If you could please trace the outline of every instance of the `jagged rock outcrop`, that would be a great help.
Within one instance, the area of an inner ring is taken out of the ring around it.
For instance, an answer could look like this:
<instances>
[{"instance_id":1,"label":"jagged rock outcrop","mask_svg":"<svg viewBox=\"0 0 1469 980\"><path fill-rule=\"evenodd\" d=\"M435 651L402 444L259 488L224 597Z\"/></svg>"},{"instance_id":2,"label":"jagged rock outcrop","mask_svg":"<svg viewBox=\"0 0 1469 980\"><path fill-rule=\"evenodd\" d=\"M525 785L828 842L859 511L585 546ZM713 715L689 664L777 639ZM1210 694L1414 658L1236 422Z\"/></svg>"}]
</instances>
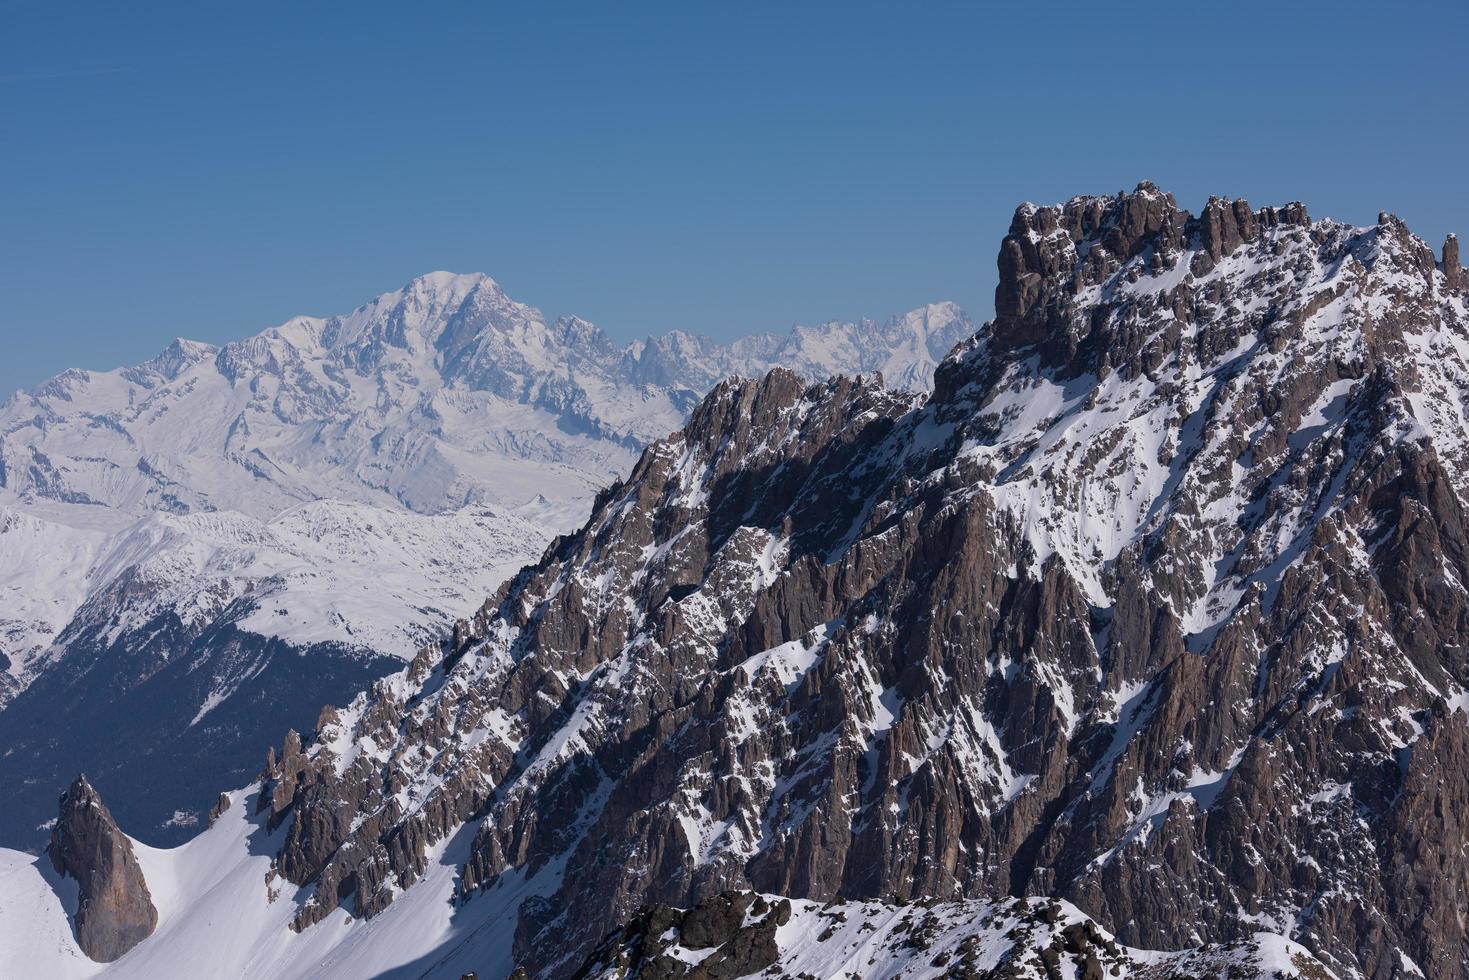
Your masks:
<instances>
[{"instance_id":1,"label":"jagged rock outcrop","mask_svg":"<svg viewBox=\"0 0 1469 980\"><path fill-rule=\"evenodd\" d=\"M1456 812L1469 792L1462 756L1469 692L1469 313L1429 248L1389 214L1366 229L1216 198L1196 218L1148 184L1131 193L1019 209L1001 250L996 318L943 362L928 399L886 391L868 378L809 384L787 371L718 385L679 432L649 448L626 479L599 496L588 524L513 579L442 647L433 647L271 761L265 786L274 825L290 824L276 864L287 880L317 888L296 919L303 929L345 903L371 917L422 876L432 849L469 820L475 831L458 889L468 903L520 893L515 952L529 976L569 976L616 922L649 904L688 908L729 891L752 890L804 900L1064 898L1132 947L1174 949L1250 942L1261 930L1290 937L1337 977L1454 976L1469 970L1469 942L1454 896L1469 893Z\"/></svg>"},{"instance_id":2,"label":"jagged rock outcrop","mask_svg":"<svg viewBox=\"0 0 1469 980\"><path fill-rule=\"evenodd\" d=\"M48 851L57 872L77 880L78 904L73 918L77 943L85 954L97 962L112 962L152 934L159 917L129 840L118 828L106 806L84 776L80 776L60 799L58 819L52 831Z\"/></svg>"},{"instance_id":3,"label":"jagged rock outcrop","mask_svg":"<svg viewBox=\"0 0 1469 980\"><path fill-rule=\"evenodd\" d=\"M791 902L783 898L771 902L751 892L730 892L714 896L687 912L658 905L643 910L599 950L576 975L577 980L599 976L683 977L687 980L726 980L759 974L779 961L780 953L775 932L791 920ZM686 948L693 956L680 955Z\"/></svg>"},{"instance_id":4,"label":"jagged rock outcrop","mask_svg":"<svg viewBox=\"0 0 1469 980\"><path fill-rule=\"evenodd\" d=\"M665 906L647 907L605 941L575 975L576 980L723 980L736 977L777 976L809 980L833 977L981 980L1106 980L1178 980L1182 978L1330 980L1332 974L1303 948L1276 937L1260 936L1205 950L1165 953L1129 950L1072 907L1054 900L1016 900L1005 902L927 902L898 905L870 902L812 903L730 891L685 912Z\"/></svg>"},{"instance_id":5,"label":"jagged rock outcrop","mask_svg":"<svg viewBox=\"0 0 1469 980\"><path fill-rule=\"evenodd\" d=\"M215 803L211 808L208 814L208 825L213 826L216 821L230 808L231 801L227 793L221 793L217 798Z\"/></svg>"}]
</instances>

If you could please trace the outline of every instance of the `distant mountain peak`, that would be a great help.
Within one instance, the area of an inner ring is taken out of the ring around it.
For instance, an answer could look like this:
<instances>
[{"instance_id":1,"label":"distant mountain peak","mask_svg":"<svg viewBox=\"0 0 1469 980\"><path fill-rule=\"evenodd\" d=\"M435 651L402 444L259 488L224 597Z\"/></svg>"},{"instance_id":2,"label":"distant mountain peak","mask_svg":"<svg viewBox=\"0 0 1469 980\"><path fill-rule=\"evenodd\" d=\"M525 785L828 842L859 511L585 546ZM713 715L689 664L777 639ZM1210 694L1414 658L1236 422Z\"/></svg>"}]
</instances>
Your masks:
<instances>
[{"instance_id":1,"label":"distant mountain peak","mask_svg":"<svg viewBox=\"0 0 1469 980\"><path fill-rule=\"evenodd\" d=\"M221 348L179 339L149 362L114 372L67 371L9 404L1 417L0 454L11 490L114 505L154 500L178 510L238 509L261 516L320 493L430 511L454 507L471 498L516 507L533 496L530 488L487 463L490 455L544 469L590 462L590 470L559 494L566 475L550 479L546 488L567 502L631 461L631 450L674 429L697 395L728 374L757 375L780 363L811 377L880 370L895 387L926 389L937 362L975 328L953 304L934 304L884 322L830 323L721 344L683 330L620 347L588 320L566 315L548 324L540 310L512 299L487 274L438 271L419 276L342 316L300 316ZM47 425L31 427L39 411Z\"/></svg>"}]
</instances>

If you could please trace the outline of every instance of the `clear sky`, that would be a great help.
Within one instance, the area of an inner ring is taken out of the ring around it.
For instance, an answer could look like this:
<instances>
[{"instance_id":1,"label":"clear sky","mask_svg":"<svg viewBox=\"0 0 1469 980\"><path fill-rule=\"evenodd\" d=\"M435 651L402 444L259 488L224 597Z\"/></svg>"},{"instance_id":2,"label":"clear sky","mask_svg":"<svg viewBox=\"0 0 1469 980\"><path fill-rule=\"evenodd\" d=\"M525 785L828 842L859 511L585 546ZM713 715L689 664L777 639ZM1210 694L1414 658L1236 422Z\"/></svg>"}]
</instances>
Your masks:
<instances>
[{"instance_id":1,"label":"clear sky","mask_svg":"<svg viewBox=\"0 0 1469 980\"><path fill-rule=\"evenodd\" d=\"M1114 192L1150 178L1194 210L1212 193L1246 197L1256 205L1302 198L1313 213L1366 224L1391 209L1437 248L1447 230L1469 234L1469 3L920 3L167 3L0 2L0 393L72 366L104 368L148 358L176 334L219 343L297 315L340 313L427 270L482 271L550 314L579 313L621 340L678 327L724 337L831 318L879 317L939 299L956 299L980 319L991 313L996 248L1017 202Z\"/></svg>"}]
</instances>

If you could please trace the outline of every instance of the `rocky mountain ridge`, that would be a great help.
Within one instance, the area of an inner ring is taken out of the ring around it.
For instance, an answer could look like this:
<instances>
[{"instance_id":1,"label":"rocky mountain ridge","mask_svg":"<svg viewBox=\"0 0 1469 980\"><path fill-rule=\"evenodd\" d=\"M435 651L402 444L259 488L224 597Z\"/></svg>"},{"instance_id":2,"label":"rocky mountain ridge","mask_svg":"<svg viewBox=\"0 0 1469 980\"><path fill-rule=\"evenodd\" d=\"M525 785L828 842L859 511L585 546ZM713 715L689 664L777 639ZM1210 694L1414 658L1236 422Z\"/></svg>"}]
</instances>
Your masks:
<instances>
[{"instance_id":1,"label":"rocky mountain ridge","mask_svg":"<svg viewBox=\"0 0 1469 980\"><path fill-rule=\"evenodd\" d=\"M1102 980L1107 977L1147 980L1267 978L1325 980L1332 975L1304 948L1266 932L1216 948L1168 953L1124 948L1071 905L1054 900L1020 899L995 903L926 901L896 905L877 902L811 902L727 891L685 911L658 905L641 910L629 924L609 938L576 975L577 980L624 980L659 977L699 980L761 976L875 980L959 978L966 980L1042 980L1070 976L1083 980Z\"/></svg>"},{"instance_id":2,"label":"rocky mountain ridge","mask_svg":"<svg viewBox=\"0 0 1469 980\"><path fill-rule=\"evenodd\" d=\"M626 478L598 495L586 526L558 540L442 643L343 707L325 709L306 737L290 732L249 798L245 848L269 866L270 914L295 944L333 943L352 920L362 945L436 907L438 943L412 964L419 974L568 977L609 952L618 970L650 907L699 909L721 895L759 891L769 913L790 901L792 918L778 956L830 940L787 934L798 903L940 901L962 906L955 938L1016 899L1067 902L1121 947L1182 951L1182 965L1224 948L1254 959L1218 965L1224 975L1271 976L1261 950L1305 950L1286 965L1310 977L1461 976L1469 968L1469 939L1457 910L1468 889L1461 815L1469 802L1469 556L1465 522L1469 312L1456 256L1443 260L1385 213L1374 227L1311 219L1301 205L1253 210L1241 201L1210 200L1198 217L1147 184L1117 196L1020 207L1001 251L996 318L941 363L929 397L892 391L866 378L811 382L779 369L761 379L720 383L671 437L652 444ZM698 951L660 931L653 955ZM901 937L866 951L896 960Z\"/></svg>"},{"instance_id":3,"label":"rocky mountain ridge","mask_svg":"<svg viewBox=\"0 0 1469 980\"><path fill-rule=\"evenodd\" d=\"M479 828L459 886L471 904L521 883L516 955L533 974L562 975L599 938L607 907L626 917L648 900L682 907L730 887L800 898L1056 896L1073 902L1131 946L1175 949L1275 930L1302 944L1339 976L1454 975L1465 963L1465 935L1452 909L1466 885L1451 853L1464 786L1463 531L1463 413L1469 331L1462 292L1395 217L1365 229L1216 199L1196 218L1146 184L1131 194L1020 209L1001 253L997 319L943 363L927 401L847 379L810 387L790 373L716 387L681 433L648 449L627 480L600 497L589 524L515 579L438 653L323 721L310 747L288 749L267 771L270 821L290 829L278 863L288 881L318 887L295 921L304 930L345 900L372 917L423 873L424 847L470 821Z\"/></svg>"},{"instance_id":4,"label":"rocky mountain ridge","mask_svg":"<svg viewBox=\"0 0 1469 980\"><path fill-rule=\"evenodd\" d=\"M0 849L0 974L66 980L250 975L282 980L318 980L375 977L490 977L513 937L514 922L493 902L451 905L459 841L435 852L425 877L367 926L349 916L334 917L300 933L286 927L303 894L271 871L270 836L251 797L252 792L223 794L207 829L183 847L162 851L133 842L137 865L154 885L146 904L157 909L152 934L110 962L91 958L79 947L68 920L78 913L77 876L55 877L50 856L32 857ZM1219 948L1171 953L1125 948L1071 905L1051 900L890 903L838 901L826 904L730 891L713 896L691 910L649 906L611 932L577 972L577 976L786 976L808 978L977 976L986 978L1131 977L1146 980L1207 977L1223 980L1321 979L1332 976L1300 946L1264 933ZM63 801L52 853L95 839L87 822Z\"/></svg>"}]
</instances>

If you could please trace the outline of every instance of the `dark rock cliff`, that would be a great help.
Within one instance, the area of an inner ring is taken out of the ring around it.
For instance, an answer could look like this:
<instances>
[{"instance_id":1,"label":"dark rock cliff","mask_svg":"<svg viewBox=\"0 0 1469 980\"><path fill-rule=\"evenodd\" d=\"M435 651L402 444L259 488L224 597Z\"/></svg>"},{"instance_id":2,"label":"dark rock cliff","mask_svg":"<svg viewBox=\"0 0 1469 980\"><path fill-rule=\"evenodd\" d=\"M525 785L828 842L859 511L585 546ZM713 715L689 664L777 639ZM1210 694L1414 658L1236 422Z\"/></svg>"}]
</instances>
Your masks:
<instances>
[{"instance_id":1,"label":"dark rock cliff","mask_svg":"<svg viewBox=\"0 0 1469 980\"><path fill-rule=\"evenodd\" d=\"M77 880L79 892L74 924L78 946L93 960L107 963L117 959L152 934L159 918L130 842L118 828L106 806L84 776L80 776L60 799L58 819L52 832L48 852L57 872Z\"/></svg>"}]
</instances>

